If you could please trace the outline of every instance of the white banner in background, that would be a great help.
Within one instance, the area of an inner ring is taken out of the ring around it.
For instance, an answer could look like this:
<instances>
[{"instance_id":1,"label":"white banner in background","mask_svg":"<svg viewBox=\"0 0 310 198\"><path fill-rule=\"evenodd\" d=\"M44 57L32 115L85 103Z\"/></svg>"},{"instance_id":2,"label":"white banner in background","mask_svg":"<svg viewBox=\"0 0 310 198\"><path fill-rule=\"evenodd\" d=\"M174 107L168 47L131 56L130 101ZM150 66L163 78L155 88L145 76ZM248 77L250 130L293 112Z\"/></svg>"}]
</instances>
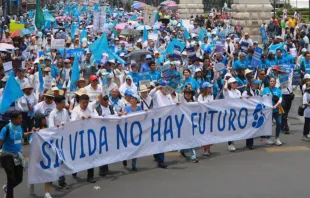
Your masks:
<instances>
[{"instance_id":1,"label":"white banner in background","mask_svg":"<svg viewBox=\"0 0 310 198\"><path fill-rule=\"evenodd\" d=\"M272 106L271 97L255 97L247 99L240 99L218 100L208 103L193 103L177 105L173 105L155 109L146 112L144 111L120 117L115 116L70 122L60 128L45 129L35 134L32 142L28 176L29 183L42 183L56 181L61 175L67 175L102 165L174 150L199 147L205 145L247 139L253 137L271 135L272 131Z\"/></svg>"}]
</instances>

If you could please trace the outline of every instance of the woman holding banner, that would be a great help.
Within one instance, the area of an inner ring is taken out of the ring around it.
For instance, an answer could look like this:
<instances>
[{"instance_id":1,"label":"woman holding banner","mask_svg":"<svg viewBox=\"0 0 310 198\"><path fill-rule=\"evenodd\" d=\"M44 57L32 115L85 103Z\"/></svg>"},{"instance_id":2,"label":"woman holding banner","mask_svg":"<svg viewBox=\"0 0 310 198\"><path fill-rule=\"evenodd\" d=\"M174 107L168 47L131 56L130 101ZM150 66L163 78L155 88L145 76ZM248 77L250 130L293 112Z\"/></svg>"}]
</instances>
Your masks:
<instances>
[{"instance_id":1,"label":"woman holding banner","mask_svg":"<svg viewBox=\"0 0 310 198\"><path fill-rule=\"evenodd\" d=\"M225 99L235 98L239 98L241 97L241 93L238 89L237 80L233 77L228 80L225 80L225 86L224 84L223 94ZM228 143L228 150L232 152L236 150L236 148L234 146L234 142L230 141Z\"/></svg>"},{"instance_id":2,"label":"woman holding banner","mask_svg":"<svg viewBox=\"0 0 310 198\"><path fill-rule=\"evenodd\" d=\"M181 101L185 103L195 102L194 98L195 94L195 91L194 91L189 88L185 88L183 95L184 96L182 100ZM191 149L185 149L180 151L182 156L186 158L185 152L188 152L190 156L189 155L191 162L196 163L198 163L199 162L197 158L196 153L194 148L189 148Z\"/></svg>"},{"instance_id":3,"label":"woman holding banner","mask_svg":"<svg viewBox=\"0 0 310 198\"><path fill-rule=\"evenodd\" d=\"M277 146L281 146L282 144L279 138L281 127L282 118L281 105L280 107L282 100L282 93L280 89L275 86L276 84L276 79L272 77L271 79L270 77L270 82L269 87L265 87L262 93L262 95L270 95L272 96L273 112L273 119L277 120L276 121L276 128L275 143ZM272 141L270 137L267 137L266 143L269 145L271 145L275 142Z\"/></svg>"},{"instance_id":4,"label":"woman holding banner","mask_svg":"<svg viewBox=\"0 0 310 198\"><path fill-rule=\"evenodd\" d=\"M125 107L124 112L123 114L125 115L139 111L143 111L142 110L141 106L137 105L140 103L140 97L136 94L134 93L130 95L130 99L129 101L130 105ZM133 158L132 161L132 171L136 172L139 170L136 168L136 164L137 158ZM123 164L126 168L127 164L127 161L125 161L127 160L123 161Z\"/></svg>"},{"instance_id":5,"label":"woman holding banner","mask_svg":"<svg viewBox=\"0 0 310 198\"><path fill-rule=\"evenodd\" d=\"M212 94L212 90L213 84L212 84L208 82L204 82L202 85L202 91L200 95L198 97L198 102L210 102L214 100L214 96ZM205 145L207 146L202 146L203 152L204 152L203 155L206 156L210 156L211 153L210 150L211 145Z\"/></svg>"}]
</instances>

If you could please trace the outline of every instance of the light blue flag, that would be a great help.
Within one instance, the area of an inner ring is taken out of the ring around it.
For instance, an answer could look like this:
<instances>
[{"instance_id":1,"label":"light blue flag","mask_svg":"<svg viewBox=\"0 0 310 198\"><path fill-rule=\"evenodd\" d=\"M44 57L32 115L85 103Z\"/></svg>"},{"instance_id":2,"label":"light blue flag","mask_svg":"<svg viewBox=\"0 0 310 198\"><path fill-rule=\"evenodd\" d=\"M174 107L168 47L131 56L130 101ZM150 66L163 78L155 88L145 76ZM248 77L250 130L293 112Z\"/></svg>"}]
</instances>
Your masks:
<instances>
[{"instance_id":1,"label":"light blue flag","mask_svg":"<svg viewBox=\"0 0 310 198\"><path fill-rule=\"evenodd\" d=\"M87 31L88 30L84 29L81 31L80 42L81 43L82 43L82 39L85 38L87 38Z\"/></svg>"},{"instance_id":2,"label":"light blue flag","mask_svg":"<svg viewBox=\"0 0 310 198\"><path fill-rule=\"evenodd\" d=\"M188 32L186 28L184 31L185 40L186 39L187 41L190 37L189 33Z\"/></svg>"},{"instance_id":3,"label":"light blue flag","mask_svg":"<svg viewBox=\"0 0 310 198\"><path fill-rule=\"evenodd\" d=\"M131 20L136 21L137 19L137 15L135 13L131 18Z\"/></svg>"},{"instance_id":4,"label":"light blue flag","mask_svg":"<svg viewBox=\"0 0 310 198\"><path fill-rule=\"evenodd\" d=\"M44 83L42 71L40 64L38 64L38 69L39 83L40 84L39 87L40 93L43 93L44 89Z\"/></svg>"},{"instance_id":5,"label":"light blue flag","mask_svg":"<svg viewBox=\"0 0 310 198\"><path fill-rule=\"evenodd\" d=\"M166 52L169 54L174 54L175 46L178 46L181 53L184 49L185 48L185 44L180 41L176 39L173 39L172 42L171 41L167 47Z\"/></svg>"},{"instance_id":6,"label":"light blue flag","mask_svg":"<svg viewBox=\"0 0 310 198\"><path fill-rule=\"evenodd\" d=\"M76 85L76 81L79 80L80 76L79 65L78 66L79 59L80 58L76 55L75 54L74 61L71 74L70 90L71 91L75 91L77 86Z\"/></svg>"},{"instance_id":7,"label":"light blue flag","mask_svg":"<svg viewBox=\"0 0 310 198\"><path fill-rule=\"evenodd\" d=\"M147 41L148 39L148 33L144 25L143 36L143 42Z\"/></svg>"},{"instance_id":8,"label":"light blue flag","mask_svg":"<svg viewBox=\"0 0 310 198\"><path fill-rule=\"evenodd\" d=\"M184 27L182 19L179 19L179 23L181 28Z\"/></svg>"},{"instance_id":9,"label":"light blue flag","mask_svg":"<svg viewBox=\"0 0 310 198\"><path fill-rule=\"evenodd\" d=\"M101 37L91 44L89 48L92 53L93 57L96 59L94 60L100 61L102 54L104 51L104 46L109 44L105 43L107 44L104 43L106 39L103 38L107 36L106 35L105 32Z\"/></svg>"},{"instance_id":10,"label":"light blue flag","mask_svg":"<svg viewBox=\"0 0 310 198\"><path fill-rule=\"evenodd\" d=\"M73 39L74 38L77 27L74 22L73 24L72 22L71 27L71 38Z\"/></svg>"},{"instance_id":11,"label":"light blue flag","mask_svg":"<svg viewBox=\"0 0 310 198\"><path fill-rule=\"evenodd\" d=\"M99 8L97 2L94 6L93 11L98 12L99 12Z\"/></svg>"},{"instance_id":12,"label":"light blue flag","mask_svg":"<svg viewBox=\"0 0 310 198\"><path fill-rule=\"evenodd\" d=\"M281 49L282 51L282 55L285 56L287 55L287 52L284 48L284 43L280 43L275 45L273 43L269 48L269 52L272 51L276 52L277 49Z\"/></svg>"},{"instance_id":13,"label":"light blue flag","mask_svg":"<svg viewBox=\"0 0 310 198\"><path fill-rule=\"evenodd\" d=\"M1 103L0 104L0 113L4 114L8 109L11 105L11 104L20 98L24 95L20 87L20 86L16 80L13 72L11 72L8 80L4 89Z\"/></svg>"},{"instance_id":14,"label":"light blue flag","mask_svg":"<svg viewBox=\"0 0 310 198\"><path fill-rule=\"evenodd\" d=\"M199 32L198 37L200 41L204 40L205 34L206 33L208 32L206 30L202 28Z\"/></svg>"},{"instance_id":15,"label":"light blue flag","mask_svg":"<svg viewBox=\"0 0 310 198\"><path fill-rule=\"evenodd\" d=\"M153 10L154 17L155 15L154 19L154 23L155 23L159 20L158 11L156 9L154 12Z\"/></svg>"}]
</instances>

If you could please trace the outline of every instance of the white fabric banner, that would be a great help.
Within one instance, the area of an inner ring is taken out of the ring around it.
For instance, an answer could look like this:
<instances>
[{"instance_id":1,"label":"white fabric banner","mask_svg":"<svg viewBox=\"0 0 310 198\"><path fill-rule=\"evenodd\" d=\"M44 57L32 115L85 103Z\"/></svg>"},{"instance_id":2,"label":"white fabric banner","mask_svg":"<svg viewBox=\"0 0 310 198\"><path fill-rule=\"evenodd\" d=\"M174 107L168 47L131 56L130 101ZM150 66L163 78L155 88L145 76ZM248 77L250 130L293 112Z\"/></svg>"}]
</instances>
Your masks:
<instances>
[{"instance_id":1,"label":"white fabric banner","mask_svg":"<svg viewBox=\"0 0 310 198\"><path fill-rule=\"evenodd\" d=\"M81 120L68 123L59 128L44 129L35 134L32 142L28 176L29 183L41 183L55 181L62 175L67 175L94 167L149 155L159 153L182 149L193 148L211 144L247 139L247 138L271 135L272 131L272 104L271 97L253 97L245 99L230 99L218 100L208 103L193 103L168 106L147 111L143 111L120 117L116 116L112 116L103 118L93 118L86 120Z\"/></svg>"}]
</instances>

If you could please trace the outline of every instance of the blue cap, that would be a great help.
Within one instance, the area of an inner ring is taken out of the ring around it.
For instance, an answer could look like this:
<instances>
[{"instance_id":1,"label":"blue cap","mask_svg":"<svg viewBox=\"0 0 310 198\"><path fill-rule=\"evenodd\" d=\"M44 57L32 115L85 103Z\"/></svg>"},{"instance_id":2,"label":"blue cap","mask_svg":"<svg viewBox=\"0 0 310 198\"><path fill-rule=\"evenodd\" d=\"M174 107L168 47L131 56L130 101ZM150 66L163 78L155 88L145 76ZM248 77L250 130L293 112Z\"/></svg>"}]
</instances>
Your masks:
<instances>
[{"instance_id":1,"label":"blue cap","mask_svg":"<svg viewBox=\"0 0 310 198\"><path fill-rule=\"evenodd\" d=\"M127 95L132 96L133 94L133 92L129 89L127 89L124 94Z\"/></svg>"},{"instance_id":2,"label":"blue cap","mask_svg":"<svg viewBox=\"0 0 310 198\"><path fill-rule=\"evenodd\" d=\"M148 56L147 54L145 59L152 59L152 56L148 54Z\"/></svg>"},{"instance_id":3,"label":"blue cap","mask_svg":"<svg viewBox=\"0 0 310 198\"><path fill-rule=\"evenodd\" d=\"M262 83L262 81L260 80L255 79L255 80L250 83L257 85L258 85Z\"/></svg>"},{"instance_id":4,"label":"blue cap","mask_svg":"<svg viewBox=\"0 0 310 198\"><path fill-rule=\"evenodd\" d=\"M164 81L160 81L159 84L161 86L167 86L167 83Z\"/></svg>"},{"instance_id":5,"label":"blue cap","mask_svg":"<svg viewBox=\"0 0 310 198\"><path fill-rule=\"evenodd\" d=\"M46 60L50 60L51 62L51 57L50 56L46 56L45 59Z\"/></svg>"},{"instance_id":6,"label":"blue cap","mask_svg":"<svg viewBox=\"0 0 310 198\"><path fill-rule=\"evenodd\" d=\"M140 101L140 96L136 94L133 94L130 96L136 98L139 103Z\"/></svg>"},{"instance_id":7,"label":"blue cap","mask_svg":"<svg viewBox=\"0 0 310 198\"><path fill-rule=\"evenodd\" d=\"M208 82L204 82L202 86L203 89L208 88L214 87L212 86L214 85Z\"/></svg>"}]
</instances>

